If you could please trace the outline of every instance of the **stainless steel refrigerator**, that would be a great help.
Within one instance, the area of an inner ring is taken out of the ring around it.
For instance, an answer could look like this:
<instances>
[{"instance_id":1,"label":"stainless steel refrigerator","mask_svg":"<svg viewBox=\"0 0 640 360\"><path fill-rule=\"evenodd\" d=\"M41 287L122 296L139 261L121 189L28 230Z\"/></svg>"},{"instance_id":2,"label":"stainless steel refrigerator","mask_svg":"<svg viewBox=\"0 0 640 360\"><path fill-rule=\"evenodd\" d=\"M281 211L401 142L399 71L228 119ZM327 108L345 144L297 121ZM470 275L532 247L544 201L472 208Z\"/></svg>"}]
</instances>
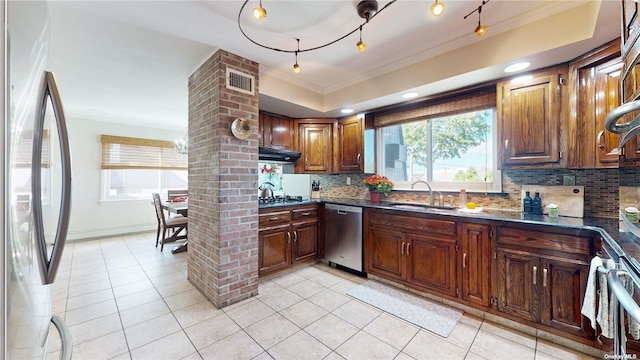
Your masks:
<instances>
[{"instance_id":1,"label":"stainless steel refrigerator","mask_svg":"<svg viewBox=\"0 0 640 360\"><path fill-rule=\"evenodd\" d=\"M0 330L0 359L37 359L46 357L49 336L62 336L61 358L71 359L72 341L63 320L52 315L50 288L55 279L64 248L70 215L71 173L69 146L63 109L54 74L48 71L49 33L49 15L46 1L2 1L0 12L3 28L1 50L3 70L0 75L3 84L0 103L4 118L1 130L1 157L3 175L0 180L0 196L2 200L0 229L3 238L0 260L1 278L3 292L0 296L0 314L3 320ZM43 210L56 214L51 225L49 217L43 215ZM52 323L58 331L49 332ZM49 240L43 234L53 234ZM44 229L52 225L56 230Z\"/></svg>"}]
</instances>

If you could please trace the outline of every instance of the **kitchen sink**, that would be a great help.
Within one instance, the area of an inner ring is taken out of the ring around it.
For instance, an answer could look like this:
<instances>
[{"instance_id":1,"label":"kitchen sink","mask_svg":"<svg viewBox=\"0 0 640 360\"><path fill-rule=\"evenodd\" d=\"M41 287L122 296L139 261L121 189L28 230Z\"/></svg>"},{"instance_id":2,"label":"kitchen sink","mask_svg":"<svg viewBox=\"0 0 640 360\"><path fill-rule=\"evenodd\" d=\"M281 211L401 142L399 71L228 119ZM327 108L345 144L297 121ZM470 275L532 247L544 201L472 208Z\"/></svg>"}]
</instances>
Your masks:
<instances>
[{"instance_id":1,"label":"kitchen sink","mask_svg":"<svg viewBox=\"0 0 640 360\"><path fill-rule=\"evenodd\" d=\"M420 211L431 211L433 212L454 210L454 207L423 204L413 203L388 203L384 205L391 207L401 209L413 210Z\"/></svg>"}]
</instances>

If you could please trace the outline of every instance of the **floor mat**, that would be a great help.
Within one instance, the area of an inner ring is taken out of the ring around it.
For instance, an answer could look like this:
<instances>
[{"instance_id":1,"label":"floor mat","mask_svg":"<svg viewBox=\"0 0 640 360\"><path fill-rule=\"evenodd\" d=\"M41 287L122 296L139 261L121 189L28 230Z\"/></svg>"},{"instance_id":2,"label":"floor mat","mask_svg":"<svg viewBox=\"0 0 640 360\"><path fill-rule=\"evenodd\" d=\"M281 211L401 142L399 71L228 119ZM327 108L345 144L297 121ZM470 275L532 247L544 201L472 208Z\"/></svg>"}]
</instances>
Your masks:
<instances>
[{"instance_id":1,"label":"floor mat","mask_svg":"<svg viewBox=\"0 0 640 360\"><path fill-rule=\"evenodd\" d=\"M347 292L347 295L351 296L423 328L444 337L448 337L456 325L458 320L462 317L463 312L421 297L378 282L369 280Z\"/></svg>"}]
</instances>

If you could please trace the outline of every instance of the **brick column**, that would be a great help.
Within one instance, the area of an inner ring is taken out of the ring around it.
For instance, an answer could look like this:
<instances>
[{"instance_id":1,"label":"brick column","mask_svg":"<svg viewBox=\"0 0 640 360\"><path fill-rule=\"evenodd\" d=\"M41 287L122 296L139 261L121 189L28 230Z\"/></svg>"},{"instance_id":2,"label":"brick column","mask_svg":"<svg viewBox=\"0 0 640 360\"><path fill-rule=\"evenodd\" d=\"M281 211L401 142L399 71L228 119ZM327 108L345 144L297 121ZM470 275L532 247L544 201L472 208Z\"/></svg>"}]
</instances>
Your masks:
<instances>
[{"instance_id":1,"label":"brick column","mask_svg":"<svg viewBox=\"0 0 640 360\"><path fill-rule=\"evenodd\" d=\"M258 290L258 204L257 200L258 136L258 96L257 92L258 64L220 49L189 77L189 124L188 128L189 142L189 175L188 278L216 307L221 308L256 295ZM256 81L255 96L225 88L226 67L254 76ZM231 124L237 117L249 120L255 132L246 140L239 140L232 135Z\"/></svg>"}]
</instances>

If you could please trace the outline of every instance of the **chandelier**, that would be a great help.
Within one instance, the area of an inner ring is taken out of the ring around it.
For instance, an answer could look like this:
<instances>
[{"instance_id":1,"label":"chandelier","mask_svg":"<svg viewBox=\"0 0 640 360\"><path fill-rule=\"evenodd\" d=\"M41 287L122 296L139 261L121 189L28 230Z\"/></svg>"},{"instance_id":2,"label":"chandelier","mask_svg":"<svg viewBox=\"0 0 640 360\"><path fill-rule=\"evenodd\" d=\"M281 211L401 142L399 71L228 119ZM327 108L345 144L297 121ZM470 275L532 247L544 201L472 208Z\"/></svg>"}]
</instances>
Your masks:
<instances>
[{"instance_id":1,"label":"chandelier","mask_svg":"<svg viewBox=\"0 0 640 360\"><path fill-rule=\"evenodd\" d=\"M300 38L295 38L296 46L288 49L277 48L260 42L248 35L244 30L242 26L241 19L243 12L249 1L245 0L242 5L238 14L237 22L240 31L244 37L254 44L263 48L274 51L279 52L294 54L295 58L295 62L293 66L293 72L298 73L302 70L297 60L299 53L307 52L323 48L338 42L359 31L359 41L355 44L358 51L363 52L367 46L362 39L362 35L363 27L367 25L372 19L393 4L398 0L392 0L387 3L379 10L377 0L364 0L357 3L356 8L357 13L364 21L358 26L345 34L327 42L321 45L307 48L300 48ZM480 16L483 6L489 2L489 0L482 0L482 4L464 17L465 19L475 12L478 12L478 26L473 31L480 36L484 35L489 28L481 24ZM255 20L259 21L267 17L267 11L262 4L262 0L259 0L259 5L252 9L252 15ZM433 16L439 16L444 12L445 6L443 2L436 0L430 7L430 11Z\"/></svg>"},{"instance_id":2,"label":"chandelier","mask_svg":"<svg viewBox=\"0 0 640 360\"><path fill-rule=\"evenodd\" d=\"M185 135L175 141L175 147L178 153L183 154L187 154L188 152L188 135Z\"/></svg>"}]
</instances>

